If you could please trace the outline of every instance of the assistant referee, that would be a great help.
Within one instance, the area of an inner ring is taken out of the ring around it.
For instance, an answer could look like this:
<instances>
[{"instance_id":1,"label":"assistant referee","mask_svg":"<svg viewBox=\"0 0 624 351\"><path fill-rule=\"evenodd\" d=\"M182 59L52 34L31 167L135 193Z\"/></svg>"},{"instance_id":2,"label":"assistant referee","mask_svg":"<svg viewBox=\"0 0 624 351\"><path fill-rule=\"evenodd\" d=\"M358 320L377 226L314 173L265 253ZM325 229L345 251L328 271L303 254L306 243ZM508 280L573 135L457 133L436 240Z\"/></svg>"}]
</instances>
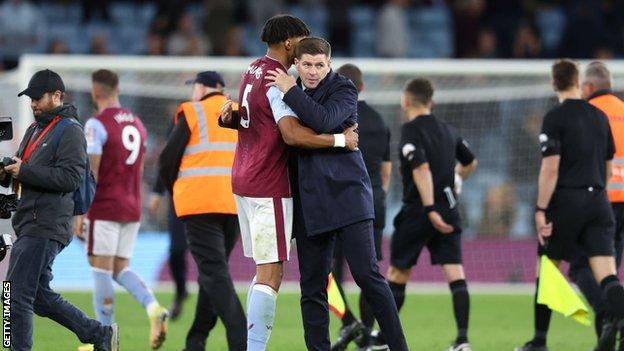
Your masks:
<instances>
[{"instance_id":1,"label":"assistant referee","mask_svg":"<svg viewBox=\"0 0 624 351\"><path fill-rule=\"evenodd\" d=\"M551 72L553 87L561 103L546 114L539 140L543 157L539 177L537 204L535 214L536 228L540 245L540 254L545 254L558 265L561 260L572 261L581 253L587 254L593 274L610 306L610 314L616 318L616 325L624 316L624 290L617 276L614 255L614 217L606 192L606 184L611 175L611 165L615 149L614 142L608 120L604 113L581 98L578 65L573 61L565 59L554 62ZM515 351L547 351L545 335L540 335L540 328L547 327L541 319L546 315L541 312L546 306L537 304L535 299L536 315L536 333L534 339ZM617 329L613 328L608 332L602 334L598 342L597 351L609 350L606 340L611 339ZM537 278L536 293L540 282Z\"/></svg>"},{"instance_id":2,"label":"assistant referee","mask_svg":"<svg viewBox=\"0 0 624 351\"><path fill-rule=\"evenodd\" d=\"M401 105L404 112L409 121L403 125L399 147L400 169L403 185L403 206L394 221L395 231L391 243L391 262L387 278L398 309L402 307L405 297L405 289L411 270L425 246L429 251L432 264L441 266L452 293L453 306L458 332L457 337L449 351L471 351L468 339L469 295L462 265L460 220L457 204L455 185L456 173L464 180L476 168L477 162L466 141L459 137L455 130L431 114L432 100L434 89L427 79L414 79L407 82L403 93Z\"/></svg>"}]
</instances>

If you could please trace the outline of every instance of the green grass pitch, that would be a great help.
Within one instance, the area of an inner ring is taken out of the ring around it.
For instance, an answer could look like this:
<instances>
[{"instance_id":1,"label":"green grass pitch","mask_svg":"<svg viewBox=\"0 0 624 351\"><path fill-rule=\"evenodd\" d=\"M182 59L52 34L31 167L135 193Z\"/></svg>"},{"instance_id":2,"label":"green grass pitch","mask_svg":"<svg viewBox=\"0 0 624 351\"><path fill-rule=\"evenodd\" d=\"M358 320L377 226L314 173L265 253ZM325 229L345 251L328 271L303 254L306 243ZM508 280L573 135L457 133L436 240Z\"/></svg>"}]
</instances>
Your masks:
<instances>
[{"instance_id":1,"label":"green grass pitch","mask_svg":"<svg viewBox=\"0 0 624 351\"><path fill-rule=\"evenodd\" d=\"M470 338L474 351L510 351L516 346L526 341L532 334L532 295L472 295L471 300ZM428 295L409 294L401 314L401 318L410 349L431 351L447 349L456 334L449 294ZM288 351L305 350L299 304L299 295L295 293L282 293L279 297L275 324L268 350L283 350ZM114 316L120 326L121 340L121 350L128 351L148 350L148 321L145 311L126 293L118 292ZM593 327L586 327L553 313L549 343L550 351L590 350L595 341ZM35 317L34 350L51 351L75 350L80 343L73 334L51 320ZM160 350L183 350L185 336L194 314L195 295L187 300L183 316L170 324L167 340ZM92 316L91 294L87 292L69 292L62 295ZM219 323L209 336L207 350L227 350L223 326ZM158 293L158 299L167 306L173 297L171 293ZM338 320L332 316L330 331L334 338L339 327ZM357 296L349 294L351 305L357 307ZM240 295L242 302L246 296Z\"/></svg>"}]
</instances>

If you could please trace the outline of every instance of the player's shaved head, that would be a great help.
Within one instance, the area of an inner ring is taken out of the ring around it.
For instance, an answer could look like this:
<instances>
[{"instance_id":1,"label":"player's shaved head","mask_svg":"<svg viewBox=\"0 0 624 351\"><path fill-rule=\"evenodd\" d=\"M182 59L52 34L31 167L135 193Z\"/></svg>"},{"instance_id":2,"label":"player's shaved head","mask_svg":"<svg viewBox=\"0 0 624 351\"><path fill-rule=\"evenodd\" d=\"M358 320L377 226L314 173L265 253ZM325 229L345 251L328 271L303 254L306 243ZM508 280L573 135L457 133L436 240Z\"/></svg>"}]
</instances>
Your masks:
<instances>
[{"instance_id":1,"label":"player's shaved head","mask_svg":"<svg viewBox=\"0 0 624 351\"><path fill-rule=\"evenodd\" d=\"M555 90L559 92L566 91L577 86L579 78L579 69L578 65L575 61L568 59L560 59L555 62L552 66L551 71L552 82Z\"/></svg>"},{"instance_id":2,"label":"player's shaved head","mask_svg":"<svg viewBox=\"0 0 624 351\"><path fill-rule=\"evenodd\" d=\"M345 64L338 69L336 72L350 79L354 84L358 90L358 91L362 91L363 87L363 76L362 72L356 65L352 64Z\"/></svg>"},{"instance_id":3,"label":"player's shaved head","mask_svg":"<svg viewBox=\"0 0 624 351\"><path fill-rule=\"evenodd\" d=\"M611 89L613 80L612 74L604 63L598 61L594 61L589 64L585 70L583 80L584 83L589 83L593 84L596 90L605 89Z\"/></svg>"},{"instance_id":4,"label":"player's shaved head","mask_svg":"<svg viewBox=\"0 0 624 351\"><path fill-rule=\"evenodd\" d=\"M277 15L272 17L267 20L262 30L261 40L270 46L284 41L289 39L303 37L310 35L310 31L307 25L300 19L294 16L282 14L283 15Z\"/></svg>"},{"instance_id":5,"label":"player's shaved head","mask_svg":"<svg viewBox=\"0 0 624 351\"><path fill-rule=\"evenodd\" d=\"M424 78L415 78L407 82L404 88L404 92L411 105L416 106L427 106L431 104L434 92L434 88L432 84L428 79Z\"/></svg>"},{"instance_id":6,"label":"player's shaved head","mask_svg":"<svg viewBox=\"0 0 624 351\"><path fill-rule=\"evenodd\" d=\"M116 95L118 91L119 79L116 73L112 71L105 69L101 69L96 71L92 73L92 81L94 90L96 95L103 97L109 97L113 95Z\"/></svg>"}]
</instances>

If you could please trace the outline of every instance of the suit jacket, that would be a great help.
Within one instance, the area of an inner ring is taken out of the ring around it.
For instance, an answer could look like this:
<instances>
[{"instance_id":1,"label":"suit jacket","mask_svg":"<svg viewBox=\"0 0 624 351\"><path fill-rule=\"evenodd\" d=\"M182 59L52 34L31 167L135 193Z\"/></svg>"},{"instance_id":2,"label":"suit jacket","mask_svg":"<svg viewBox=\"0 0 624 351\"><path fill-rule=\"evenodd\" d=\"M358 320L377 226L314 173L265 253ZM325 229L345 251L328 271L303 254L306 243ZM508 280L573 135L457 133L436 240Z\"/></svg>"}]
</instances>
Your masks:
<instances>
[{"instance_id":1,"label":"suit jacket","mask_svg":"<svg viewBox=\"0 0 624 351\"><path fill-rule=\"evenodd\" d=\"M294 229L297 234L304 232L308 235L315 235L331 231L360 221L374 219L373 199L370 180L360 151L352 152L342 148L315 150L298 149L293 153L291 178L295 201L295 220ZM300 86L293 87L284 95L283 100L298 116L302 123L319 133L342 133L345 129L357 122L357 90L350 80L331 71L324 80L314 89L303 90Z\"/></svg>"}]
</instances>

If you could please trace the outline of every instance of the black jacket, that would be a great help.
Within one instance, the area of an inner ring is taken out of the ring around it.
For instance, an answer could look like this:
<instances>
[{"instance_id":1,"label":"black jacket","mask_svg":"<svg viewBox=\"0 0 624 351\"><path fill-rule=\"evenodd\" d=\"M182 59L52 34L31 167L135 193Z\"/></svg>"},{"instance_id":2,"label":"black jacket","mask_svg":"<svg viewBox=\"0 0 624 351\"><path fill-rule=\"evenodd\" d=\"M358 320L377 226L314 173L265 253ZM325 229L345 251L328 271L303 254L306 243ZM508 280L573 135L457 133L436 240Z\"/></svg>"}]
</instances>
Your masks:
<instances>
[{"instance_id":1,"label":"black jacket","mask_svg":"<svg viewBox=\"0 0 624 351\"><path fill-rule=\"evenodd\" d=\"M79 187L81 179L84 174L87 160L86 143L83 130L79 125L69 124L63 131L57 147L55 141L51 140L54 133L52 129L45 135L27 162L22 163L17 179L21 184L21 197L16 211L12 218L13 226L18 237L24 235L54 239L67 246L71 240L74 208L73 193ZM37 122L28 128L17 152L17 156L21 158L29 139L34 132L40 133L50 122L55 116L77 119L77 111L74 106L66 104L46 114L37 118Z\"/></svg>"},{"instance_id":2,"label":"black jacket","mask_svg":"<svg viewBox=\"0 0 624 351\"><path fill-rule=\"evenodd\" d=\"M315 235L327 232L365 220L374 219L373 197L370 180L360 151L350 152L344 149L334 149L312 150L299 149L296 165L299 169L290 176L295 192L295 216L294 227L297 234L304 231L309 235ZM319 133L342 133L344 129L357 122L357 91L354 85L346 78L331 71L316 88L303 90L299 86L291 88L282 99L297 115L304 124Z\"/></svg>"}]
</instances>

